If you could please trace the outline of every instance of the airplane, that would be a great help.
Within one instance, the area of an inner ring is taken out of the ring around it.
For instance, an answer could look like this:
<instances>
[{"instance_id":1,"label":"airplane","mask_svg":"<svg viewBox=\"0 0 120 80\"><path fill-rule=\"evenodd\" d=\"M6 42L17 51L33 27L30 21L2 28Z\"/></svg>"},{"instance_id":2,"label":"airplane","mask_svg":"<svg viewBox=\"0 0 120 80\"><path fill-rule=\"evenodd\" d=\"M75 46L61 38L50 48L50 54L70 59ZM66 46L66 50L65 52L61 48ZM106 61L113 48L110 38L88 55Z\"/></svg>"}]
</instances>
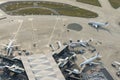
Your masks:
<instances>
[{"instance_id":1,"label":"airplane","mask_svg":"<svg viewBox=\"0 0 120 80\"><path fill-rule=\"evenodd\" d=\"M9 66L6 65L5 67L12 71L17 73L21 73L25 71L24 69L14 64L15 65Z\"/></svg>"},{"instance_id":2,"label":"airplane","mask_svg":"<svg viewBox=\"0 0 120 80\"><path fill-rule=\"evenodd\" d=\"M102 58L101 57L98 52L95 56L88 59L83 56L82 57L86 60L80 64L80 67L82 67L86 65L87 64L91 65L94 64L100 64L98 63L92 62L98 58Z\"/></svg>"},{"instance_id":3,"label":"airplane","mask_svg":"<svg viewBox=\"0 0 120 80\"><path fill-rule=\"evenodd\" d=\"M120 71L120 62L116 61L115 60L112 64L112 66L116 68Z\"/></svg>"},{"instance_id":4,"label":"airplane","mask_svg":"<svg viewBox=\"0 0 120 80\"><path fill-rule=\"evenodd\" d=\"M60 67L64 67L69 61L70 60L74 58L76 58L76 54L74 53L70 53L73 54L69 57L64 58L66 59L59 58L61 59L58 59L58 66Z\"/></svg>"},{"instance_id":5,"label":"airplane","mask_svg":"<svg viewBox=\"0 0 120 80\"><path fill-rule=\"evenodd\" d=\"M120 66L120 62L116 61L113 62L118 65L119 66Z\"/></svg>"},{"instance_id":6,"label":"airplane","mask_svg":"<svg viewBox=\"0 0 120 80\"><path fill-rule=\"evenodd\" d=\"M5 46L8 56L10 56L13 50L13 48L18 46L20 45L13 45L13 41L14 42L17 35L22 26L23 21L21 19L20 21L21 23L20 24L17 31L16 32L12 40L8 40L11 41L7 44L9 45L3 44L1 45Z\"/></svg>"},{"instance_id":7,"label":"airplane","mask_svg":"<svg viewBox=\"0 0 120 80\"><path fill-rule=\"evenodd\" d=\"M12 39L14 40L8 40L11 41L7 44L9 45L3 44L2 44L6 49L8 56L9 54L9 57L12 52L14 47L20 46L18 45L13 45L13 42L16 40Z\"/></svg>"},{"instance_id":8,"label":"airplane","mask_svg":"<svg viewBox=\"0 0 120 80\"><path fill-rule=\"evenodd\" d=\"M59 59L58 61L58 65L59 67L63 67L68 63L69 59L69 57L64 58L66 59Z\"/></svg>"},{"instance_id":9,"label":"airplane","mask_svg":"<svg viewBox=\"0 0 120 80\"><path fill-rule=\"evenodd\" d=\"M119 78L120 76L120 62L116 61L115 60L112 64L112 66L116 68L117 71L116 74Z\"/></svg>"},{"instance_id":10,"label":"airplane","mask_svg":"<svg viewBox=\"0 0 120 80\"><path fill-rule=\"evenodd\" d=\"M88 43L87 41L79 40L76 42L70 42L69 46L72 47L80 46L85 47L87 47Z\"/></svg>"},{"instance_id":11,"label":"airplane","mask_svg":"<svg viewBox=\"0 0 120 80\"><path fill-rule=\"evenodd\" d=\"M69 70L70 69L65 69L65 71L67 71L69 75L74 74L79 75L80 73L81 72L77 69Z\"/></svg>"},{"instance_id":12,"label":"airplane","mask_svg":"<svg viewBox=\"0 0 120 80\"><path fill-rule=\"evenodd\" d=\"M93 27L98 31L98 29L106 29L103 27L108 26L108 22L104 23L98 22L90 22L87 24Z\"/></svg>"}]
</instances>

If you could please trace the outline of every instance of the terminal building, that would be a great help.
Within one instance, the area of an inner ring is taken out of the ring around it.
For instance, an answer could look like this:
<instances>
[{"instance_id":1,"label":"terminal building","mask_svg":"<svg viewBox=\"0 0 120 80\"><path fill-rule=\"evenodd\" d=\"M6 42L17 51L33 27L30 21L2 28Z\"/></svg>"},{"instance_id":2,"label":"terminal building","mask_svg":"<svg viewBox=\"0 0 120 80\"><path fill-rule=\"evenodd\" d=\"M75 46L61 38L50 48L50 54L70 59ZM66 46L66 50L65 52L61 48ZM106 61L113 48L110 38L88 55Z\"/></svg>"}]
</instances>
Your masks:
<instances>
[{"instance_id":1,"label":"terminal building","mask_svg":"<svg viewBox=\"0 0 120 80\"><path fill-rule=\"evenodd\" d=\"M87 66L80 75L77 75L77 76L73 74L66 73L65 70L68 69L73 68L74 70L74 68L79 70L79 66L78 68L77 64L75 64L71 67L66 64L67 66L68 67L64 66L61 68L56 61L55 56L54 58L53 54L34 54L36 55L22 56L21 55L21 60L25 69L28 79L29 80L114 80L107 70L101 65L100 65L93 67L93 66L91 67ZM58 54L59 56L65 53L66 55L66 52L69 52L68 46L65 46L65 47L56 52L55 54Z\"/></svg>"},{"instance_id":2,"label":"terminal building","mask_svg":"<svg viewBox=\"0 0 120 80\"><path fill-rule=\"evenodd\" d=\"M26 71L26 73L28 77L29 80L65 80L65 79L60 70L58 67L58 66L51 55L52 54L35 54L37 55L25 56L21 57L22 62Z\"/></svg>"},{"instance_id":3,"label":"terminal building","mask_svg":"<svg viewBox=\"0 0 120 80\"><path fill-rule=\"evenodd\" d=\"M0 59L1 65L3 64L3 66L1 66L0 66L1 68L2 74L1 72L0 78L2 78L4 79L0 79L1 80L9 80L7 79L11 78L11 80L16 80L18 78L19 78L18 80L114 80L110 74L104 66L102 62L98 62L100 63L96 65L87 65L87 63L83 69L79 66L81 60L79 58L85 53L80 53L77 51L76 53L76 49L70 48L70 46L66 45L65 46L52 53L40 54L25 55L21 55L17 57L11 57L11 58L8 56L0 56ZM4 76L4 78L3 77L1 76Z\"/></svg>"}]
</instances>

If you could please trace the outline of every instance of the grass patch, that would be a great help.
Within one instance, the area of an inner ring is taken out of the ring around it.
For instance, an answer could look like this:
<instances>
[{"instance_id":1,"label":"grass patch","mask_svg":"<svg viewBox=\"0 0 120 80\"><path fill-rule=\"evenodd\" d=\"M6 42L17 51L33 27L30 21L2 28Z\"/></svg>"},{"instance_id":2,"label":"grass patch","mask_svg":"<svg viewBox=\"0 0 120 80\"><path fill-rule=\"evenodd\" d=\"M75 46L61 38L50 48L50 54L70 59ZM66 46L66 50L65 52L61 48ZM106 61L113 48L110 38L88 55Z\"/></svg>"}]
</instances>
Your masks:
<instances>
[{"instance_id":1,"label":"grass patch","mask_svg":"<svg viewBox=\"0 0 120 80\"><path fill-rule=\"evenodd\" d=\"M93 5L101 7L101 5L98 0L76 0L76 1L84 3Z\"/></svg>"},{"instance_id":2,"label":"grass patch","mask_svg":"<svg viewBox=\"0 0 120 80\"><path fill-rule=\"evenodd\" d=\"M109 0L112 6L112 7L116 9L120 7L120 0Z\"/></svg>"},{"instance_id":3,"label":"grass patch","mask_svg":"<svg viewBox=\"0 0 120 80\"><path fill-rule=\"evenodd\" d=\"M73 6L67 4L57 3L51 2L53 3L49 2L51 3L40 3L37 5L44 7L48 7L55 10L61 15L72 16L76 17L80 17L93 18L98 16L96 13L83 9Z\"/></svg>"},{"instance_id":4,"label":"grass patch","mask_svg":"<svg viewBox=\"0 0 120 80\"><path fill-rule=\"evenodd\" d=\"M82 26L76 23L72 23L68 25L67 28L71 30L78 31L80 31L84 28Z\"/></svg>"},{"instance_id":5,"label":"grass patch","mask_svg":"<svg viewBox=\"0 0 120 80\"><path fill-rule=\"evenodd\" d=\"M71 5L60 3L52 2L38 1L33 1L35 2L31 1L26 1L22 2L22 1L19 2L15 1L17 2L13 1L15 2L10 2L3 4L2 3L1 9L5 11L5 12L10 11L8 12L12 11L11 12L15 10L17 10L21 8L31 7L35 8L36 7L43 7L51 9L56 11L61 15L69 16L78 17L93 18L97 17L99 15L95 13L87 10L76 7ZM36 14L40 14L44 15L42 14L49 15L52 13L50 11L46 12L47 11L42 9L41 12L39 8L39 10L38 9L27 9L28 10L24 10L20 11L14 13L18 14L22 14L20 15L24 14L22 15L27 14L34 14L32 15ZM37 12L37 10L39 11Z\"/></svg>"},{"instance_id":6,"label":"grass patch","mask_svg":"<svg viewBox=\"0 0 120 80\"><path fill-rule=\"evenodd\" d=\"M54 16L54 13L49 10L38 8L27 8L29 9L24 9L16 11L15 11L9 14L18 15L49 15L53 14Z\"/></svg>"}]
</instances>

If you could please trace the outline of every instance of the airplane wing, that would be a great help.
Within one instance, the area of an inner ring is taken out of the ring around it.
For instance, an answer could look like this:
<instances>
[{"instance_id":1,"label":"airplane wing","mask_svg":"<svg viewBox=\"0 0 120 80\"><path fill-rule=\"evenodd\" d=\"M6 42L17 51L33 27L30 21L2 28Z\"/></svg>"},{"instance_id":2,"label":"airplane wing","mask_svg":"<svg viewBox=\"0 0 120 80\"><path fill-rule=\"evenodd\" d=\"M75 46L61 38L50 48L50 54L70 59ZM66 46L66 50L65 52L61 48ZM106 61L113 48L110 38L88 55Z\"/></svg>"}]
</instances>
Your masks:
<instances>
[{"instance_id":1,"label":"airplane wing","mask_svg":"<svg viewBox=\"0 0 120 80\"><path fill-rule=\"evenodd\" d=\"M82 55L82 57L85 61L86 60L88 59L86 57Z\"/></svg>"},{"instance_id":2,"label":"airplane wing","mask_svg":"<svg viewBox=\"0 0 120 80\"><path fill-rule=\"evenodd\" d=\"M86 66L87 65L83 65L81 69L80 68L80 73L82 73L82 72Z\"/></svg>"},{"instance_id":3,"label":"airplane wing","mask_svg":"<svg viewBox=\"0 0 120 80\"><path fill-rule=\"evenodd\" d=\"M72 71L68 69L64 70L67 71L70 76L72 73Z\"/></svg>"},{"instance_id":4,"label":"airplane wing","mask_svg":"<svg viewBox=\"0 0 120 80\"><path fill-rule=\"evenodd\" d=\"M96 64L97 65L101 63L99 63L93 62L89 62L92 64Z\"/></svg>"},{"instance_id":5,"label":"airplane wing","mask_svg":"<svg viewBox=\"0 0 120 80\"><path fill-rule=\"evenodd\" d=\"M70 47L76 47L76 44L74 43L70 43Z\"/></svg>"},{"instance_id":6,"label":"airplane wing","mask_svg":"<svg viewBox=\"0 0 120 80\"><path fill-rule=\"evenodd\" d=\"M8 45L5 44L0 44L1 45L5 47Z\"/></svg>"},{"instance_id":7,"label":"airplane wing","mask_svg":"<svg viewBox=\"0 0 120 80\"><path fill-rule=\"evenodd\" d=\"M60 66L62 63L62 61L59 61L57 65Z\"/></svg>"}]
</instances>

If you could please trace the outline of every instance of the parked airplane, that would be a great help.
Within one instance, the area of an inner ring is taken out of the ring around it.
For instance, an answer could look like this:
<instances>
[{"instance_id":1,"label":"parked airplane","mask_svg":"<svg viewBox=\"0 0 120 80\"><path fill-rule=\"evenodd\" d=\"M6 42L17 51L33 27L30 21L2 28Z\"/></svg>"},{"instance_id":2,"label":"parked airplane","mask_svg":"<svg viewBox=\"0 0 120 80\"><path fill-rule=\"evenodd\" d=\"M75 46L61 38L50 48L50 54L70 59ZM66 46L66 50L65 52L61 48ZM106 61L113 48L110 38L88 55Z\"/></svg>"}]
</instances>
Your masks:
<instances>
[{"instance_id":1,"label":"parked airplane","mask_svg":"<svg viewBox=\"0 0 120 80\"><path fill-rule=\"evenodd\" d=\"M15 65L9 66L4 66L7 68L12 71L16 73L21 73L25 71L24 69L14 64Z\"/></svg>"},{"instance_id":2,"label":"parked airplane","mask_svg":"<svg viewBox=\"0 0 120 80\"><path fill-rule=\"evenodd\" d=\"M74 47L78 46L87 47L88 43L87 41L79 40L76 42L71 42L69 45L72 47Z\"/></svg>"},{"instance_id":3,"label":"parked airplane","mask_svg":"<svg viewBox=\"0 0 120 80\"><path fill-rule=\"evenodd\" d=\"M73 54L69 57L64 58L66 59L59 58L61 59L58 59L58 65L59 67L63 67L70 61L68 60L75 59L76 58L76 54L74 53L70 53Z\"/></svg>"},{"instance_id":4,"label":"parked airplane","mask_svg":"<svg viewBox=\"0 0 120 80\"><path fill-rule=\"evenodd\" d=\"M119 70L120 70L120 62L116 61L115 60L112 64L112 66Z\"/></svg>"},{"instance_id":5,"label":"parked airplane","mask_svg":"<svg viewBox=\"0 0 120 80\"><path fill-rule=\"evenodd\" d=\"M98 22L90 22L87 24L95 28L95 30L96 28L98 32L98 29L101 29L99 28L104 29L102 28L108 25L108 22L104 23Z\"/></svg>"},{"instance_id":6,"label":"parked airplane","mask_svg":"<svg viewBox=\"0 0 120 80\"><path fill-rule=\"evenodd\" d=\"M112 66L116 68L117 71L116 74L119 78L120 76L120 62L116 61L115 60L112 64Z\"/></svg>"},{"instance_id":7,"label":"parked airplane","mask_svg":"<svg viewBox=\"0 0 120 80\"><path fill-rule=\"evenodd\" d=\"M80 73L81 72L77 69L75 69L71 70L67 69L64 71L67 71L69 75L74 74L79 75Z\"/></svg>"},{"instance_id":8,"label":"parked airplane","mask_svg":"<svg viewBox=\"0 0 120 80\"><path fill-rule=\"evenodd\" d=\"M15 40L18 33L22 26L23 20L20 20L20 24L12 40L8 40L11 41L7 44L9 45L3 44L1 45L5 46L8 56L10 56L13 50L13 48L18 46L20 45L13 45L13 43Z\"/></svg>"},{"instance_id":9,"label":"parked airplane","mask_svg":"<svg viewBox=\"0 0 120 80\"><path fill-rule=\"evenodd\" d=\"M10 41L8 45L4 44L2 44L6 49L8 56L9 54L9 57L12 52L14 47L20 46L18 45L13 45L13 42L16 40L12 39L14 40L8 40Z\"/></svg>"},{"instance_id":10,"label":"parked airplane","mask_svg":"<svg viewBox=\"0 0 120 80\"><path fill-rule=\"evenodd\" d=\"M113 62L118 65L119 66L120 66L120 62L116 61Z\"/></svg>"},{"instance_id":11,"label":"parked airplane","mask_svg":"<svg viewBox=\"0 0 120 80\"><path fill-rule=\"evenodd\" d=\"M91 65L94 64L100 64L98 63L92 62L98 58L102 58L101 57L98 52L95 56L88 59L83 56L82 57L86 60L80 64L80 67L82 67L86 65L87 64Z\"/></svg>"},{"instance_id":12,"label":"parked airplane","mask_svg":"<svg viewBox=\"0 0 120 80\"><path fill-rule=\"evenodd\" d=\"M59 59L58 61L58 65L59 67L63 67L68 63L69 59L69 57L64 58L66 59Z\"/></svg>"}]
</instances>

